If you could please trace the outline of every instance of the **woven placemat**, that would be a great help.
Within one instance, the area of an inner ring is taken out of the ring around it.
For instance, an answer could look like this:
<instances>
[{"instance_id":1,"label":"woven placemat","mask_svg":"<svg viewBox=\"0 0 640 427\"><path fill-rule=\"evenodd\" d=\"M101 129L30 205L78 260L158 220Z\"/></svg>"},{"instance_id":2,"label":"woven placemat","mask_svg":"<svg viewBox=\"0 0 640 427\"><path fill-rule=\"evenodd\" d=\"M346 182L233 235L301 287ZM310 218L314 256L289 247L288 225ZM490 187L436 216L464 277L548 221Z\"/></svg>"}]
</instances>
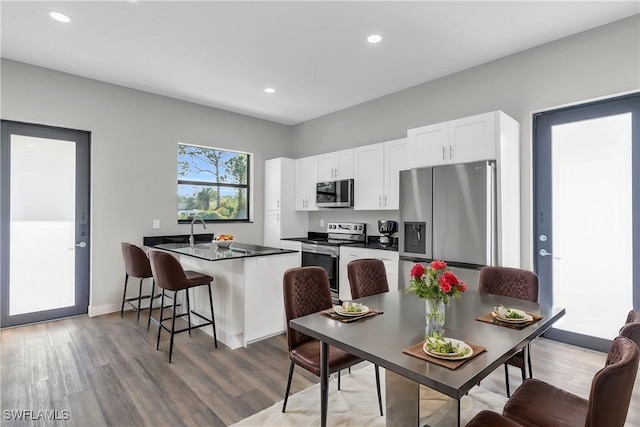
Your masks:
<instances>
[{"instance_id":1,"label":"woven placemat","mask_svg":"<svg viewBox=\"0 0 640 427\"><path fill-rule=\"evenodd\" d=\"M473 352L472 356L466 359L458 360L448 360L434 357L426 353L423 349L424 341L421 342L403 350L403 353L416 357L441 366L454 370L458 368L470 360L471 360L486 350L485 347L476 345L471 343L465 343L472 348Z\"/></svg>"},{"instance_id":2,"label":"woven placemat","mask_svg":"<svg viewBox=\"0 0 640 427\"><path fill-rule=\"evenodd\" d=\"M321 311L320 314L325 316L344 323L349 323L375 316L379 314L383 314L383 311L377 311L369 308L369 312L361 316L344 316L340 315L332 308Z\"/></svg>"},{"instance_id":3,"label":"woven placemat","mask_svg":"<svg viewBox=\"0 0 640 427\"><path fill-rule=\"evenodd\" d=\"M531 317L532 315L533 320L524 323L520 323L514 324L516 323L503 322L494 317L492 313L489 313L479 317L476 320L496 325L514 329L522 329L542 319L542 316L527 312Z\"/></svg>"}]
</instances>

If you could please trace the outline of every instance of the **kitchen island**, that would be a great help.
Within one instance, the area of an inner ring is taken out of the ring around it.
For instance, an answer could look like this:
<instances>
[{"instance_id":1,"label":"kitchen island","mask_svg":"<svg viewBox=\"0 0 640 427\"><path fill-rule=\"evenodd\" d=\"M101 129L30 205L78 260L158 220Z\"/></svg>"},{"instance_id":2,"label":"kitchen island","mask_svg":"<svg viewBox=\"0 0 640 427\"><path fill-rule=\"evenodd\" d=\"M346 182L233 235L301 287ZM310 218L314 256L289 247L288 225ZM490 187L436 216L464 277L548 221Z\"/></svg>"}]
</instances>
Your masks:
<instances>
[{"instance_id":1,"label":"kitchen island","mask_svg":"<svg viewBox=\"0 0 640 427\"><path fill-rule=\"evenodd\" d=\"M234 242L230 248L219 248L216 242L195 243L193 248L187 243L165 243L148 245L152 248L172 252L185 270L193 270L214 276L212 290L218 341L233 349L243 347L250 343L282 333L286 330L282 285L283 275L287 269L299 266L299 254L295 251ZM193 310L203 313L209 313L208 292L205 286L191 289L190 298ZM205 326L202 330L211 335L213 330ZM192 322L199 323L196 315L192 317Z\"/></svg>"}]
</instances>

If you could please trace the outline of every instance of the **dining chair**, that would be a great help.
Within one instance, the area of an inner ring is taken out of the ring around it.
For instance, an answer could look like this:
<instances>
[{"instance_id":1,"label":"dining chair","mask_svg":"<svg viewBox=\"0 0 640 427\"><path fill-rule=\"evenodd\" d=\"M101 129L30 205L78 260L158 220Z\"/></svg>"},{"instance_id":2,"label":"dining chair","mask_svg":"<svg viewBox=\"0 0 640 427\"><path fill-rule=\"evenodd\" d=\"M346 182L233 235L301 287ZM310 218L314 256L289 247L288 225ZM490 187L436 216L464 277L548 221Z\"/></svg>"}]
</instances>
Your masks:
<instances>
[{"instance_id":1,"label":"dining chair","mask_svg":"<svg viewBox=\"0 0 640 427\"><path fill-rule=\"evenodd\" d=\"M315 375L320 377L320 342L306 335L291 328L288 323L293 319L325 310L333 307L328 276L323 268L315 266L308 266L289 269L285 272L283 280L283 289L286 319L287 323L287 338L289 353L290 365L282 412L285 412L295 365L299 366ZM329 345L329 375L338 371L338 389L340 388L339 375L340 371L363 361L362 359ZM375 373L380 415L383 416L382 400L380 384L379 369L376 364Z\"/></svg>"},{"instance_id":2,"label":"dining chair","mask_svg":"<svg viewBox=\"0 0 640 427\"><path fill-rule=\"evenodd\" d=\"M622 427L625 423L640 358L640 350L632 341L625 337L617 337L612 342L604 368L597 372L592 380L589 398L585 399L537 379L527 379L514 393L504 406L503 415L512 420L525 426L537 426L542 427L563 426L610 427Z\"/></svg>"},{"instance_id":3,"label":"dining chair","mask_svg":"<svg viewBox=\"0 0 640 427\"><path fill-rule=\"evenodd\" d=\"M153 277L149 260L144 250L137 246L126 242L121 242L121 248L125 266L125 275L124 288L120 316L123 317L124 308L126 304L130 305L133 309L137 310L137 320L139 320L141 309L141 303L143 299L149 299L149 317L151 314L151 310L153 302L153 298L155 285L155 280L152 284L151 295L142 295L142 288L144 279ZM127 297L127 288L129 277L140 278L138 295L133 297ZM137 306L132 302L137 301Z\"/></svg>"},{"instance_id":4,"label":"dining chair","mask_svg":"<svg viewBox=\"0 0 640 427\"><path fill-rule=\"evenodd\" d=\"M164 300L166 291L173 291L173 304L171 317L164 318L162 308L158 321L158 329L156 350L159 349L161 332L163 328L170 333L169 356L169 362L171 364L174 339L176 333L188 332L190 336L193 329L212 325L213 329L214 344L217 349L217 339L211 285L213 277L202 273L183 269L179 261L172 254L157 250L149 250L149 257L154 279L158 286L162 290L160 307L164 307ZM191 313L189 295L189 289L199 286L208 286L210 314L210 320L194 311L192 313L206 322L193 326L191 322ZM178 295L179 291L184 291L187 305L187 310L183 313L176 313ZM187 328L176 329L176 318L187 316L188 324ZM171 319L171 327L167 326L162 322Z\"/></svg>"},{"instance_id":5,"label":"dining chair","mask_svg":"<svg viewBox=\"0 0 640 427\"><path fill-rule=\"evenodd\" d=\"M478 286L478 292L511 297L527 301L538 302L539 288L539 283L538 276L533 272L515 268L491 266L486 266L481 269ZM526 378L526 367L528 364L529 378L533 378L530 349L530 343L527 343L525 347L517 352L505 362L504 366L507 397L510 397L510 390L508 370L508 365L515 366L520 368L523 382Z\"/></svg>"},{"instance_id":6,"label":"dining chair","mask_svg":"<svg viewBox=\"0 0 640 427\"><path fill-rule=\"evenodd\" d=\"M620 330L619 335L626 337L633 341L640 348L640 310L631 310L628 314L625 324Z\"/></svg>"},{"instance_id":7,"label":"dining chair","mask_svg":"<svg viewBox=\"0 0 640 427\"><path fill-rule=\"evenodd\" d=\"M466 425L466 427L522 427L522 425L515 422L509 419L504 416L492 411L487 410L483 410L474 416Z\"/></svg>"},{"instance_id":8,"label":"dining chair","mask_svg":"<svg viewBox=\"0 0 640 427\"><path fill-rule=\"evenodd\" d=\"M351 294L352 299L357 299L389 291L385 266L383 261L378 259L369 258L354 260L347 264L347 273L350 286Z\"/></svg>"}]
</instances>

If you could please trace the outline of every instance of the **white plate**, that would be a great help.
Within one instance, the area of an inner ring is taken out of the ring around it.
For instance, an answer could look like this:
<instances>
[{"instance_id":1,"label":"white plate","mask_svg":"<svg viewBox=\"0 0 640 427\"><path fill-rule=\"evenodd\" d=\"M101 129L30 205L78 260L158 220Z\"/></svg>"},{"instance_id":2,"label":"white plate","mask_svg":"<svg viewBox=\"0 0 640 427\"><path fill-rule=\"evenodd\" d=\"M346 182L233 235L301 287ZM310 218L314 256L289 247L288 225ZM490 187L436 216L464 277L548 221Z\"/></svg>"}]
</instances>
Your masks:
<instances>
[{"instance_id":1,"label":"white plate","mask_svg":"<svg viewBox=\"0 0 640 427\"><path fill-rule=\"evenodd\" d=\"M339 315L352 317L359 316L366 314L370 311L368 307L363 305L361 306L362 310L358 312L349 312L345 310L341 307L341 306L338 305L334 306L334 308L335 312L339 314Z\"/></svg>"},{"instance_id":2,"label":"white plate","mask_svg":"<svg viewBox=\"0 0 640 427\"><path fill-rule=\"evenodd\" d=\"M515 309L510 310L515 311L520 313L525 317L518 319L505 317L499 313L495 311L492 312L492 315L498 320L502 322L508 323L512 323L516 324L529 322L529 321L533 320L533 317L523 311Z\"/></svg>"},{"instance_id":3,"label":"white plate","mask_svg":"<svg viewBox=\"0 0 640 427\"><path fill-rule=\"evenodd\" d=\"M427 341L431 339L428 337L423 345L423 351L431 356L443 359L450 360L461 360L469 358L473 355L473 351L471 347L467 344L462 341L456 339L450 338L444 338L445 342L450 342L454 345L458 344L460 350L468 349L470 351L466 354L462 355L459 353L452 354L450 353L441 353L429 350L427 346Z\"/></svg>"}]
</instances>

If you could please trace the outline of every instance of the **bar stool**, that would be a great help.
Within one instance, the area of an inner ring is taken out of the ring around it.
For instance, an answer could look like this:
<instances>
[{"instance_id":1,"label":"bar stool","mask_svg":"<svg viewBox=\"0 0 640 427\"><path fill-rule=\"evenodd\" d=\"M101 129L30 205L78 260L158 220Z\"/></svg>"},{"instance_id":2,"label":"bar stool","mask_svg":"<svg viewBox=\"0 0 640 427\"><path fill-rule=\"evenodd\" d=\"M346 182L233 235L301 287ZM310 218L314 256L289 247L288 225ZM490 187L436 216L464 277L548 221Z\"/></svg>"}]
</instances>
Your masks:
<instances>
[{"instance_id":1,"label":"bar stool","mask_svg":"<svg viewBox=\"0 0 640 427\"><path fill-rule=\"evenodd\" d=\"M125 303L130 305L132 308L137 310L137 320L139 320L141 308L141 303L142 299L150 299L149 310L149 316L151 316L151 306L152 306L155 283L152 284L151 295L142 295L142 287L144 279L153 277L149 260L145 252L139 247L122 241L121 245L125 268L125 272L124 290L120 315L123 317ZM140 278L139 289L138 296L127 298L127 287L129 276ZM132 302L137 300L137 306Z\"/></svg>"},{"instance_id":2,"label":"bar stool","mask_svg":"<svg viewBox=\"0 0 640 427\"><path fill-rule=\"evenodd\" d=\"M149 250L149 257L154 279L159 287L162 288L161 307L164 306L165 291L173 291L173 299L172 316L164 318L162 309L160 313L156 349L159 349L161 330L164 329L170 333L169 363L171 364L174 338L175 334L188 331L190 336L192 329L200 328L205 326L212 325L215 347L217 348L217 339L211 287L212 277L205 274L189 270L184 270L177 259L168 253L156 250ZM205 285L208 287L210 311L211 311L211 320L198 313L190 309L189 294L188 290L191 288ZM177 298L178 292L184 290L186 295L187 309L186 313L176 314ZM188 327L176 330L175 327L176 317L184 317L186 315L188 319ZM191 323L191 313L197 316L206 322L193 327ZM171 327L166 326L163 321L171 319Z\"/></svg>"}]
</instances>

